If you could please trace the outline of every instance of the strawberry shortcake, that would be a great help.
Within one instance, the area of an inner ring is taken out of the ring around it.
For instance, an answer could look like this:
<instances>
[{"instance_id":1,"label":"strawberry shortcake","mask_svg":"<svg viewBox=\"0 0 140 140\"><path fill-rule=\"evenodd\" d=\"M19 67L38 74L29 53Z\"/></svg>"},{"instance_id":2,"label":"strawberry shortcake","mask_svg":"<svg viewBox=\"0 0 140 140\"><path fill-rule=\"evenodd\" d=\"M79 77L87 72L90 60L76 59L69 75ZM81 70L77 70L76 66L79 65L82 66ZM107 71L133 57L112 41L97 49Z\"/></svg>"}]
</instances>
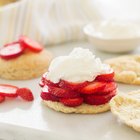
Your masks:
<instances>
[{"instance_id":1,"label":"strawberry shortcake","mask_svg":"<svg viewBox=\"0 0 140 140\"><path fill-rule=\"evenodd\" d=\"M112 97L116 95L117 87L116 83L114 81L114 73L110 66L106 64L103 64L100 59L95 57L88 49L76 48L67 56L64 56L56 57L51 63L49 67L48 72L43 75L41 80L40 83L41 89L42 87L41 94L41 98L43 99L43 103L49 107L57 111L60 111L66 113L99 113L107 111L110 109L109 105L109 101L110 101Z\"/></svg>"},{"instance_id":2,"label":"strawberry shortcake","mask_svg":"<svg viewBox=\"0 0 140 140\"><path fill-rule=\"evenodd\" d=\"M43 46L37 42L25 36L21 36L18 41L4 45L0 50L0 78L16 80L20 80L27 79L35 78L42 75L43 73L47 71L49 65L52 58L52 54L50 52L43 48Z\"/></svg>"}]
</instances>

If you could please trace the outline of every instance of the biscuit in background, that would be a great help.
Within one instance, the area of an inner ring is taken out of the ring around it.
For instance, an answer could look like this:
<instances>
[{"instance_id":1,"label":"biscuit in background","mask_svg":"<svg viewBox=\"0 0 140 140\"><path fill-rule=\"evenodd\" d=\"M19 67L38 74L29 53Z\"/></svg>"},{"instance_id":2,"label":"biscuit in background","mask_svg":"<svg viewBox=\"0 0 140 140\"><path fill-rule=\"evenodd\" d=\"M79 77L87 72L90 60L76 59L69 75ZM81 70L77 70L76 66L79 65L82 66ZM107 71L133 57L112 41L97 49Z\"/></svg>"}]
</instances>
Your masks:
<instances>
[{"instance_id":1,"label":"biscuit in background","mask_svg":"<svg viewBox=\"0 0 140 140\"><path fill-rule=\"evenodd\" d=\"M113 68L113 69L115 72L115 78L114 76L115 81L128 84L140 85L140 55L128 55L126 56L122 56L114 58L109 59L104 62L108 64Z\"/></svg>"},{"instance_id":2,"label":"biscuit in background","mask_svg":"<svg viewBox=\"0 0 140 140\"><path fill-rule=\"evenodd\" d=\"M1 58L0 59L0 78L8 79L13 80L22 80L35 78L40 76L49 69L48 68L48 67L52 59L52 54L48 51L44 49L44 50L39 53L29 52L31 51L26 52L17 58L15 59L9 60L5 60Z\"/></svg>"},{"instance_id":3,"label":"biscuit in background","mask_svg":"<svg viewBox=\"0 0 140 140\"><path fill-rule=\"evenodd\" d=\"M112 98L110 102L111 112L115 115L123 122L127 125L131 127L135 130L139 132L140 132L140 90L136 90L138 91L133 91L127 94L119 94Z\"/></svg>"}]
</instances>

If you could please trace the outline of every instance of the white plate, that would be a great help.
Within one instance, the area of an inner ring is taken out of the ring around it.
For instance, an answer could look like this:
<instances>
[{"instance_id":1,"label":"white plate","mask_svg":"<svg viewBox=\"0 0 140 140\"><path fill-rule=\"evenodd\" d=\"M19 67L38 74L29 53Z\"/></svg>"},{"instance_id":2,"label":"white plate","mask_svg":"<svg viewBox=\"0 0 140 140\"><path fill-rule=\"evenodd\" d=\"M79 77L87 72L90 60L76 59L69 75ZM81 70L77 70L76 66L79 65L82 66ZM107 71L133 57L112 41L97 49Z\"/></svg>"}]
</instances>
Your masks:
<instances>
[{"instance_id":1,"label":"white plate","mask_svg":"<svg viewBox=\"0 0 140 140\"><path fill-rule=\"evenodd\" d=\"M71 140L75 139L78 140L88 140L92 139L101 140L140 140L140 134L123 124L115 117L109 112L96 115L91 115L69 114L65 114L54 111L44 106L40 102L41 100L39 96L40 92L40 89L38 85L40 78L37 79L24 81L16 81L0 80L0 83L4 83L16 85L20 87L27 87L31 88L35 96L35 101L31 103L25 102L19 99L15 100L10 100L0 105L0 139L4 139L9 140L13 139L18 140L23 140L32 139L36 140L40 138L43 140L47 139L52 140L60 140L64 139ZM60 46L49 48L57 55L66 54L74 47L80 46L83 47L88 47L93 50L89 44L85 43L72 43L74 44ZM139 88L139 86L119 85L119 89L121 89L124 91L128 91ZM103 58L107 58L112 56L112 55L100 53L99 51L95 53Z\"/></svg>"}]
</instances>

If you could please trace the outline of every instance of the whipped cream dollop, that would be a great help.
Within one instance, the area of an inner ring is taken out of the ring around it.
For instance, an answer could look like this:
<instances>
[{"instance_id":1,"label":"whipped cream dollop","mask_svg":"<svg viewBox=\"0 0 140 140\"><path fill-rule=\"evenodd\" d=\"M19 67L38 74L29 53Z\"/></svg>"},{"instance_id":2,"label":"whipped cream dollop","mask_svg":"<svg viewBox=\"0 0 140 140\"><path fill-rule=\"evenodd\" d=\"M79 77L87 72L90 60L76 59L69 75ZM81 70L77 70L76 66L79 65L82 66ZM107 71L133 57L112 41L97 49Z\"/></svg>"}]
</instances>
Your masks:
<instances>
[{"instance_id":1,"label":"whipped cream dollop","mask_svg":"<svg viewBox=\"0 0 140 140\"><path fill-rule=\"evenodd\" d=\"M65 80L70 82L74 82L79 83L87 81L93 81L96 77L97 76L101 74L110 73L112 70L109 65L105 64L103 64L99 58L95 58L95 57L92 53L92 52L87 49L80 48L76 48L67 56L60 56L55 58L51 63L48 71L46 76L48 77L46 78L54 83L57 83L61 80L59 79Z\"/></svg>"}]
</instances>

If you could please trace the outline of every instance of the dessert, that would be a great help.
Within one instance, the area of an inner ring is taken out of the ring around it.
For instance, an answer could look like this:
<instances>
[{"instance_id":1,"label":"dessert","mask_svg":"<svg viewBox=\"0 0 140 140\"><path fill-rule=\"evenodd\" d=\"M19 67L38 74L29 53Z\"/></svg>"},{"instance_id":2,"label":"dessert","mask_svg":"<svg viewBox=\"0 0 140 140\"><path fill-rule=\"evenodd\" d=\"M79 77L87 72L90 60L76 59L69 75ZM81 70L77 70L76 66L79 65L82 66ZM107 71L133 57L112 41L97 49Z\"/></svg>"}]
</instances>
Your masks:
<instances>
[{"instance_id":1,"label":"dessert","mask_svg":"<svg viewBox=\"0 0 140 140\"><path fill-rule=\"evenodd\" d=\"M115 115L123 122L127 125L131 127L135 130L139 132L140 132L140 90L136 90L138 91L133 91L129 93L121 94L116 95L115 97L111 99L110 104L111 108L111 112Z\"/></svg>"},{"instance_id":2,"label":"dessert","mask_svg":"<svg viewBox=\"0 0 140 140\"><path fill-rule=\"evenodd\" d=\"M52 61L48 70L48 72L43 75L41 80L40 85L42 89L41 93L41 97L43 100L44 104L57 111L60 111L66 113L97 113L104 112L108 110L109 110L109 104L108 104L111 98L116 95L117 86L113 79L114 75L113 71L107 64L103 64L100 60L99 58L95 58L95 56L88 49L76 48L67 56L61 56L56 58Z\"/></svg>"},{"instance_id":3,"label":"dessert","mask_svg":"<svg viewBox=\"0 0 140 140\"><path fill-rule=\"evenodd\" d=\"M41 46L43 45L41 45L35 41L32 40L25 36L21 36L18 41L4 45L0 50L0 77L5 79L20 80L35 78L40 76L46 71L47 71L49 65L52 58L52 54L48 51Z\"/></svg>"},{"instance_id":4,"label":"dessert","mask_svg":"<svg viewBox=\"0 0 140 140\"><path fill-rule=\"evenodd\" d=\"M140 85L140 76L139 78L140 74L140 55L126 55L128 56L123 56L119 57L106 60L105 63L109 64L111 67L115 72L115 78L114 76L115 81L128 84Z\"/></svg>"}]
</instances>

